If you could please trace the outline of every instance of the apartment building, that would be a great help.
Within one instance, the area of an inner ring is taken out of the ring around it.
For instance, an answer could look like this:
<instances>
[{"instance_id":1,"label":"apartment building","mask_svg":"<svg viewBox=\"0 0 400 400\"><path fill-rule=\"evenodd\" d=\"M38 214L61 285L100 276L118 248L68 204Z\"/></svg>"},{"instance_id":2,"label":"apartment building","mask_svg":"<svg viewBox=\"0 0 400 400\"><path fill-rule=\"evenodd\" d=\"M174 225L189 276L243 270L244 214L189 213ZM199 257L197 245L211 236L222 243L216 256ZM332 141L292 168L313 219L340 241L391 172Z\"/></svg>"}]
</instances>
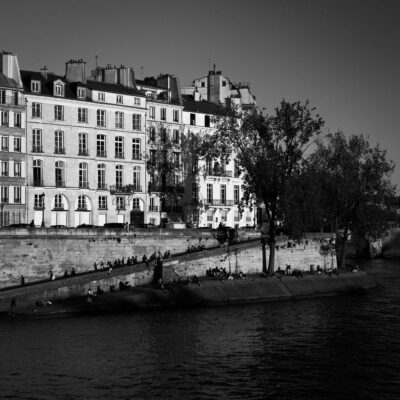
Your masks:
<instances>
[{"instance_id":1,"label":"apartment building","mask_svg":"<svg viewBox=\"0 0 400 400\"><path fill-rule=\"evenodd\" d=\"M27 157L28 221L34 220L35 226L63 226L74 227L84 224L101 226L109 222L126 222L131 220L133 214L137 221L143 221L146 204L144 151L145 141L145 119L146 111L145 96L135 88L132 70L126 67L97 69L90 78L86 79L86 63L81 60L71 60L66 63L66 76L54 75L44 68L39 72L21 71L27 103Z\"/></svg>"},{"instance_id":2,"label":"apartment building","mask_svg":"<svg viewBox=\"0 0 400 400\"><path fill-rule=\"evenodd\" d=\"M7 226L13 224L26 223L26 196L25 192L26 180L26 170L25 153L26 147L25 124L25 105L22 82L17 58L14 54L4 51L0 53L0 161L1 165L0 178L0 189L1 193L0 204L0 226Z\"/></svg>"}]
</instances>

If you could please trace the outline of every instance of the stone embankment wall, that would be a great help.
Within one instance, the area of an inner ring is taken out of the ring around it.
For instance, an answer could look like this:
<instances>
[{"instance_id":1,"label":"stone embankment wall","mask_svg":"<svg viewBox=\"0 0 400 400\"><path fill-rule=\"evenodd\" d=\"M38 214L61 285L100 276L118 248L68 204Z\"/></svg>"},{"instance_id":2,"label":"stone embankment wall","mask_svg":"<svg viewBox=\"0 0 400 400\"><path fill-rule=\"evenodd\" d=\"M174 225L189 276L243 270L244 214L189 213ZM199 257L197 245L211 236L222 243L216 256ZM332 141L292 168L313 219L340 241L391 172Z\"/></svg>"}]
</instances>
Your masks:
<instances>
[{"instance_id":1,"label":"stone embankment wall","mask_svg":"<svg viewBox=\"0 0 400 400\"><path fill-rule=\"evenodd\" d=\"M118 258L136 256L140 259L145 254L149 257L154 251L164 253L167 249L173 254L184 253L189 246L203 245L207 248L219 245L209 230L170 230L146 229L127 232L122 230L90 229L20 229L2 228L0 232L0 287L10 286L19 284L21 275L24 275L26 282L30 282L49 278L49 272L52 271L55 277L62 276L66 269L69 273L74 266L77 273L92 270L94 262L112 262ZM259 231L240 231L240 238L244 240L261 236Z\"/></svg>"}]
</instances>

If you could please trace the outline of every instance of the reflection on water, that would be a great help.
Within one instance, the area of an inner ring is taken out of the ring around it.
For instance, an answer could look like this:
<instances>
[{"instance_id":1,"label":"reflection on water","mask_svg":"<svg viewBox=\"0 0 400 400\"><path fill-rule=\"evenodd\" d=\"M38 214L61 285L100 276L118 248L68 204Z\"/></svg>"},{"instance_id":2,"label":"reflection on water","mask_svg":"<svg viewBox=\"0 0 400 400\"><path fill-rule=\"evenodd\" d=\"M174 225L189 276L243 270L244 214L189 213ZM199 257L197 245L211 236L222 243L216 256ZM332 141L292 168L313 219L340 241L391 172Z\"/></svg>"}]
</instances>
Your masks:
<instances>
[{"instance_id":1,"label":"reflection on water","mask_svg":"<svg viewBox=\"0 0 400 400\"><path fill-rule=\"evenodd\" d=\"M207 309L159 311L124 315L70 318L38 321L4 320L0 322L0 399L196 399L263 399L268 398L291 399L397 399L400 395L400 263L376 260L367 263L366 267L380 284L380 288L366 294L297 301Z\"/></svg>"}]
</instances>

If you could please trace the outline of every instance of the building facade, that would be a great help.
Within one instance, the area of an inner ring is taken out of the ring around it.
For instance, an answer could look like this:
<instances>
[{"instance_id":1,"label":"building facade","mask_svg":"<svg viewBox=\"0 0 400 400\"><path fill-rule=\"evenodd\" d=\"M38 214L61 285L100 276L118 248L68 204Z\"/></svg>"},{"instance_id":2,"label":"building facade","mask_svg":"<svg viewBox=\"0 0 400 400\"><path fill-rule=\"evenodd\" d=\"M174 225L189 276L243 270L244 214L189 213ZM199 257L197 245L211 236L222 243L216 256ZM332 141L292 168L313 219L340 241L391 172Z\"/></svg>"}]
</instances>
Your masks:
<instances>
[{"instance_id":1,"label":"building facade","mask_svg":"<svg viewBox=\"0 0 400 400\"><path fill-rule=\"evenodd\" d=\"M0 226L6 226L14 224L26 223L26 164L25 153L26 147L25 124L25 103L22 82L17 57L11 53L7 52L0 52L0 59L0 160L1 164L0 187L1 195L0 202Z\"/></svg>"}]
</instances>

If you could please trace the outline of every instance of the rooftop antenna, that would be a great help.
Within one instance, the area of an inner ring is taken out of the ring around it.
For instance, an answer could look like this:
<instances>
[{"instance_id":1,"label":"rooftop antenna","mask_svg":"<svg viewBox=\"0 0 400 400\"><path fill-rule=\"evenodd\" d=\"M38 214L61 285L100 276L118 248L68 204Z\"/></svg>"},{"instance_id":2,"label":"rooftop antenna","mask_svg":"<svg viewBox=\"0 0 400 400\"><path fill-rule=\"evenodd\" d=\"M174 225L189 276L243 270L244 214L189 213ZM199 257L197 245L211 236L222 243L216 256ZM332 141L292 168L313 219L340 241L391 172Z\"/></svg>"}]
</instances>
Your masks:
<instances>
[{"instance_id":1,"label":"rooftop antenna","mask_svg":"<svg viewBox=\"0 0 400 400\"><path fill-rule=\"evenodd\" d=\"M95 64L97 70L98 64L98 57L96 54L95 59Z\"/></svg>"},{"instance_id":2,"label":"rooftop antenna","mask_svg":"<svg viewBox=\"0 0 400 400\"><path fill-rule=\"evenodd\" d=\"M140 67L141 73L141 78L143 81L143 73L144 67L142 66Z\"/></svg>"},{"instance_id":3,"label":"rooftop antenna","mask_svg":"<svg viewBox=\"0 0 400 400\"><path fill-rule=\"evenodd\" d=\"M209 56L208 61L208 69L210 72L211 66L211 59Z\"/></svg>"}]
</instances>

